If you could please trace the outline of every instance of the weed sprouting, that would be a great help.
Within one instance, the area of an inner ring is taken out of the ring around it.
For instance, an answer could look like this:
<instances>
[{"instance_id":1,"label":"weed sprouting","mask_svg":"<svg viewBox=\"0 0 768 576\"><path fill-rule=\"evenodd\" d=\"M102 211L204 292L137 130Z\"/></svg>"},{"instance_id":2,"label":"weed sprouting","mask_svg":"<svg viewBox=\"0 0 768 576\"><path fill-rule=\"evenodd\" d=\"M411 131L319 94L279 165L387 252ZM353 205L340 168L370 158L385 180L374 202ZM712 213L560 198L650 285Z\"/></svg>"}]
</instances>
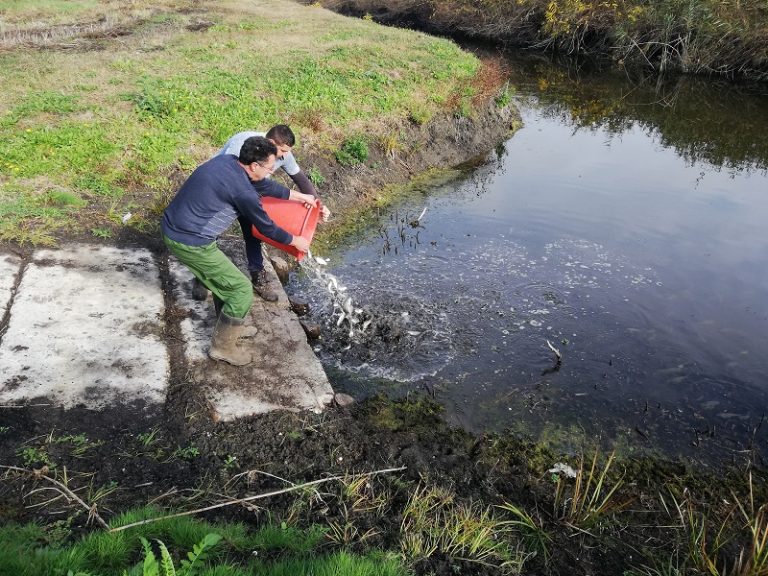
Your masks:
<instances>
[{"instance_id":1,"label":"weed sprouting","mask_svg":"<svg viewBox=\"0 0 768 576\"><path fill-rule=\"evenodd\" d=\"M144 447L147 448L153 445L158 439L159 429L155 428L147 432L138 434L137 437L138 442Z\"/></svg>"},{"instance_id":2,"label":"weed sprouting","mask_svg":"<svg viewBox=\"0 0 768 576\"><path fill-rule=\"evenodd\" d=\"M386 134L380 138L380 146L386 155L391 158L395 158L398 152L402 151L405 147L401 141L397 132L391 132Z\"/></svg>"},{"instance_id":3,"label":"weed sprouting","mask_svg":"<svg viewBox=\"0 0 768 576\"><path fill-rule=\"evenodd\" d=\"M348 546L355 542L362 543L378 533L374 528L370 528L362 534L352 519L352 511L349 510L345 503L341 502L341 506L342 512L340 521L334 520L329 521L326 536L330 541L339 546Z\"/></svg>"},{"instance_id":4,"label":"weed sprouting","mask_svg":"<svg viewBox=\"0 0 768 576\"><path fill-rule=\"evenodd\" d=\"M507 106L511 103L512 99L512 90L507 81L502 89L498 94L495 99L495 103L499 108L503 108Z\"/></svg>"},{"instance_id":5,"label":"weed sprouting","mask_svg":"<svg viewBox=\"0 0 768 576\"><path fill-rule=\"evenodd\" d=\"M361 163L368 159L369 151L366 139L361 136L355 136L347 139L343 142L341 147L336 153L336 159L341 165L349 166Z\"/></svg>"},{"instance_id":6,"label":"weed sprouting","mask_svg":"<svg viewBox=\"0 0 768 576\"><path fill-rule=\"evenodd\" d=\"M52 437L51 442L55 444L71 444L73 447L70 454L75 457L82 457L89 449L100 446L105 442L103 440L95 441L90 441L84 433L80 433L75 435L68 435L57 437Z\"/></svg>"},{"instance_id":7,"label":"weed sprouting","mask_svg":"<svg viewBox=\"0 0 768 576\"><path fill-rule=\"evenodd\" d=\"M307 176L315 186L319 187L325 184L326 180L325 176L320 172L320 170L313 166L307 172Z\"/></svg>"},{"instance_id":8,"label":"weed sprouting","mask_svg":"<svg viewBox=\"0 0 768 576\"><path fill-rule=\"evenodd\" d=\"M376 493L372 479L366 475L360 475L356 476L351 476L342 480L342 496L345 501L350 503L352 510L359 512L373 512L379 514L390 504L391 496L387 490L383 488L379 493Z\"/></svg>"},{"instance_id":9,"label":"weed sprouting","mask_svg":"<svg viewBox=\"0 0 768 576\"><path fill-rule=\"evenodd\" d=\"M506 502L498 507L512 514L514 519L501 522L502 525L507 525L515 529L520 532L526 545L526 549L544 557L546 563L549 559L550 553L549 548L552 538L543 528L540 521L535 520L529 513L511 503Z\"/></svg>"},{"instance_id":10,"label":"weed sprouting","mask_svg":"<svg viewBox=\"0 0 768 576\"><path fill-rule=\"evenodd\" d=\"M94 237L106 239L111 238L113 234L111 229L102 227L91 228L91 233Z\"/></svg>"},{"instance_id":11,"label":"weed sprouting","mask_svg":"<svg viewBox=\"0 0 768 576\"><path fill-rule=\"evenodd\" d=\"M748 477L749 499L746 505L742 504L737 496L733 495L735 503L725 515L715 515L700 507L688 493L680 500L672 496L676 514L685 535L688 561L682 567L691 566L700 572L715 576L762 576L768 573L768 504L755 505L751 471ZM742 544L735 549L739 552L734 554L734 541Z\"/></svg>"},{"instance_id":12,"label":"weed sprouting","mask_svg":"<svg viewBox=\"0 0 768 576\"><path fill-rule=\"evenodd\" d=\"M194 445L190 445L185 447L178 447L173 453L172 457L174 457L186 460L191 460L199 456L200 452L198 448Z\"/></svg>"},{"instance_id":13,"label":"weed sprouting","mask_svg":"<svg viewBox=\"0 0 768 576\"><path fill-rule=\"evenodd\" d=\"M102 500L111 494L118 490L118 483L115 481L111 481L101 486L95 487L94 488L93 483L89 484L89 488L87 496L87 501L92 505Z\"/></svg>"},{"instance_id":14,"label":"weed sprouting","mask_svg":"<svg viewBox=\"0 0 768 576\"><path fill-rule=\"evenodd\" d=\"M29 467L40 464L50 467L55 466L49 455L45 449L33 446L27 446L18 450L17 454L21 459L24 466Z\"/></svg>"}]
</instances>

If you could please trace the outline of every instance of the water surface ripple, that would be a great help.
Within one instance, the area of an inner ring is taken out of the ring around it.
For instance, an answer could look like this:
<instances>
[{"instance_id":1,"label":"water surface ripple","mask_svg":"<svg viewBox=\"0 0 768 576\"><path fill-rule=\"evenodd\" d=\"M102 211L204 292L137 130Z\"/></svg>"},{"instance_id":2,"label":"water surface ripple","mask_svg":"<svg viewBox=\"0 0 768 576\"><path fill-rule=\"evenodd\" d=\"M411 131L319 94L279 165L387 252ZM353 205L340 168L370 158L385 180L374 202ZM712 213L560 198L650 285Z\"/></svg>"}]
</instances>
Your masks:
<instances>
[{"instance_id":1,"label":"water surface ripple","mask_svg":"<svg viewBox=\"0 0 768 576\"><path fill-rule=\"evenodd\" d=\"M765 411L768 404L768 233L768 141L768 99L748 90L682 79L670 86L608 74L581 74L542 62L514 61L516 98L526 125L476 170L395 207L351 249L330 256L330 271L345 283L363 317L371 320L366 335L350 338L344 327L337 328L326 293L304 281L296 287L310 296L315 318L325 325L324 337L316 348L338 387L359 395L380 391L394 393L425 387L436 394L456 421L475 430L509 428L574 448L594 437L624 448L692 457L713 463L739 458L765 458L768 433ZM558 368L547 340L563 354ZM410 224L427 207L417 227Z\"/></svg>"}]
</instances>

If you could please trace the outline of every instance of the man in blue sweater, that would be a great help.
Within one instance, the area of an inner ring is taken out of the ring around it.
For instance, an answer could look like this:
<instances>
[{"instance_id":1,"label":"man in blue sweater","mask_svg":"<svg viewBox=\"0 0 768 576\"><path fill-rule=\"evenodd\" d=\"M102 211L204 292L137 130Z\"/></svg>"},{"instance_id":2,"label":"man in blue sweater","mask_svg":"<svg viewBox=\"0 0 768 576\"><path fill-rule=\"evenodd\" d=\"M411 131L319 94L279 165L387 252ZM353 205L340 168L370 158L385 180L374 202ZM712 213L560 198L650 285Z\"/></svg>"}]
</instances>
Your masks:
<instances>
[{"instance_id":1,"label":"man in blue sweater","mask_svg":"<svg viewBox=\"0 0 768 576\"><path fill-rule=\"evenodd\" d=\"M217 155L233 154L238 155L243 144L248 138L255 136L263 136L272 142L277 148L276 162L274 168L276 172L280 167L289 176L301 193L318 197L317 191L311 181L301 170L292 153L292 149L295 144L296 138L289 126L282 124L271 127L266 133L251 131L239 132L228 139ZM276 291L270 286L269 277L264 269L262 249L262 241L252 235L251 224L246 215L240 215L239 219L244 239L249 271L254 290L260 297L269 302L275 302L278 298ZM320 210L324 221L330 216L330 212L324 204ZM198 299L204 299L206 294L198 289L193 292Z\"/></svg>"},{"instance_id":2,"label":"man in blue sweater","mask_svg":"<svg viewBox=\"0 0 768 576\"><path fill-rule=\"evenodd\" d=\"M264 235L280 243L291 245L304 252L309 249L309 241L304 237L292 235L276 225L264 211L261 202L261 194L301 201L314 207L317 201L313 196L288 189L267 178L273 171L278 148L264 137L250 137L243 143L238 156L227 154L217 156L198 167L185 182L164 212L161 225L164 241L173 255L189 268L197 279L213 293L218 315L209 351L209 357L238 366L249 364L252 360L251 354L237 346L237 340L243 334L244 320L253 302L252 282L218 249L216 238L229 228L236 218L245 217Z\"/></svg>"}]
</instances>

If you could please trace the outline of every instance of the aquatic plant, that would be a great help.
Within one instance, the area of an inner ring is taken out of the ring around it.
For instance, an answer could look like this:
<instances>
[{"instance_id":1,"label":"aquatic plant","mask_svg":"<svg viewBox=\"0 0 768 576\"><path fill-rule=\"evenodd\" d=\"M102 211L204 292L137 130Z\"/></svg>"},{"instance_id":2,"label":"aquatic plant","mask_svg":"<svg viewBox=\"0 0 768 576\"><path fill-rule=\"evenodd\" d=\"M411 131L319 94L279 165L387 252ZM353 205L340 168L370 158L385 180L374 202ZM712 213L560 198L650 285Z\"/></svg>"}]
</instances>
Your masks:
<instances>
[{"instance_id":1,"label":"aquatic plant","mask_svg":"<svg viewBox=\"0 0 768 576\"><path fill-rule=\"evenodd\" d=\"M579 465L572 483L567 474L557 474L555 481L554 510L556 516L565 522L580 528L589 528L594 526L611 513L615 513L627 507L631 503L629 499L619 501L616 493L623 484L623 476L610 482L609 473L615 456L615 452L611 453L602 468L598 468L599 451L595 450L589 469L585 468L585 462L583 454L579 461Z\"/></svg>"}]
</instances>

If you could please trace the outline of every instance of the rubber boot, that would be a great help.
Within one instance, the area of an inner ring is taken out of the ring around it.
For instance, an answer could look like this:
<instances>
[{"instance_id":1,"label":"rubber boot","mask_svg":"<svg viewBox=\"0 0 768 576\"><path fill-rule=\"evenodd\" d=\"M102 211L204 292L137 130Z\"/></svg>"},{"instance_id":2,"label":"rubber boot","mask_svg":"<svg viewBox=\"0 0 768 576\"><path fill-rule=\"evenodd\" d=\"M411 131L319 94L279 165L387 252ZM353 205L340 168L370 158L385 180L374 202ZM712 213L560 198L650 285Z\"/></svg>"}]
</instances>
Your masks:
<instances>
[{"instance_id":1,"label":"rubber boot","mask_svg":"<svg viewBox=\"0 0 768 576\"><path fill-rule=\"evenodd\" d=\"M239 337L242 338L252 338L258 334L258 329L254 326L244 326L242 332ZM224 304L225 303L214 295L213 296L213 300L216 318L220 316Z\"/></svg>"},{"instance_id":2,"label":"rubber boot","mask_svg":"<svg viewBox=\"0 0 768 576\"><path fill-rule=\"evenodd\" d=\"M192 281L192 289L191 294L193 299L197 301L202 301L206 300L208 293L208 289L203 285L201 281L195 277L194 277Z\"/></svg>"},{"instance_id":3,"label":"rubber boot","mask_svg":"<svg viewBox=\"0 0 768 576\"><path fill-rule=\"evenodd\" d=\"M235 366L244 366L252 362L252 354L237 347L238 339L242 333L245 326L244 319L231 318L222 312L218 318L216 326L212 337L211 344L208 354L212 359L224 361Z\"/></svg>"},{"instance_id":4,"label":"rubber boot","mask_svg":"<svg viewBox=\"0 0 768 576\"><path fill-rule=\"evenodd\" d=\"M264 300L268 302L278 302L278 294L271 286L269 276L266 271L267 270L262 269L258 271L251 272L251 276L254 292L260 296Z\"/></svg>"}]
</instances>

